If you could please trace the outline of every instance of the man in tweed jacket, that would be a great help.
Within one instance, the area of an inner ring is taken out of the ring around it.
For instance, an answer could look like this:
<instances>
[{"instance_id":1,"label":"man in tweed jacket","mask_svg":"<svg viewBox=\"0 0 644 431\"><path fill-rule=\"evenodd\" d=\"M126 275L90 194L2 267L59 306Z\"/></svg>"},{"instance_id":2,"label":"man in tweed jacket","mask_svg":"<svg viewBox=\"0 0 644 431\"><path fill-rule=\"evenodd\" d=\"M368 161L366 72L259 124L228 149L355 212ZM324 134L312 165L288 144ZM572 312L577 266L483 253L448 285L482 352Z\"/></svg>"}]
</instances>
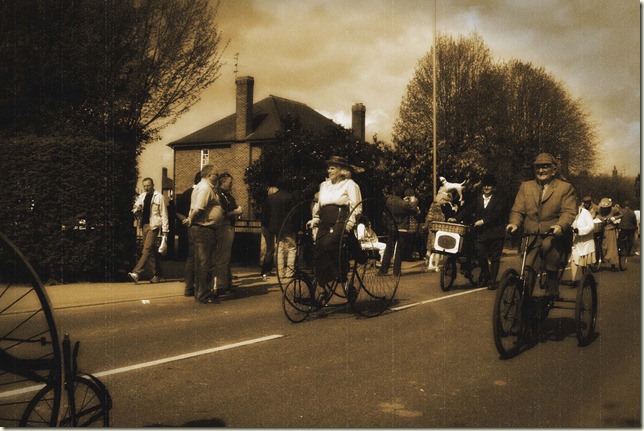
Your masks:
<instances>
[{"instance_id":1,"label":"man in tweed jacket","mask_svg":"<svg viewBox=\"0 0 644 431\"><path fill-rule=\"evenodd\" d=\"M544 233L550 229L555 236L538 239L534 247L528 256L528 263L534 262L536 252L541 245L542 257L545 261L548 278L546 295L555 298L559 296L557 273L561 265L561 256L568 245L566 234L569 230L576 216L577 208L575 191L572 185L565 181L554 178L557 171L557 163L554 157L548 153L540 153L534 161L535 179L522 183L516 196L515 201L510 213L509 222L506 228L510 233L514 232L522 225L526 233Z\"/></svg>"}]
</instances>

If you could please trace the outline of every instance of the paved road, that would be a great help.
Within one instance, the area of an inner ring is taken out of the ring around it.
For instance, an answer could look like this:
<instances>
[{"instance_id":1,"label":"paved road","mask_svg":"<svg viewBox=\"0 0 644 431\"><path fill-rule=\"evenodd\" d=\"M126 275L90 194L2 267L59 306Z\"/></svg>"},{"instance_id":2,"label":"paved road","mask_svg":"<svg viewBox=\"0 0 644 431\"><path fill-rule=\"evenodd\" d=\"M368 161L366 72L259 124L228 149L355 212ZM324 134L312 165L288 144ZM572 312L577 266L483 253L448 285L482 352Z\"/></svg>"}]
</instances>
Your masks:
<instances>
[{"instance_id":1,"label":"paved road","mask_svg":"<svg viewBox=\"0 0 644 431\"><path fill-rule=\"evenodd\" d=\"M147 303L135 301L57 310L59 329L82 341L80 367L101 375L114 397L113 427L164 426L301 427L578 427L641 426L641 318L640 269L638 258L625 273L598 272L599 292L598 338L586 348L577 347L572 312L554 311L545 323L545 339L518 357L501 362L492 341L491 322L494 292L470 289L460 278L455 289L444 294L438 287L438 274L413 270L403 278L397 297L397 309L375 319L361 319L343 307L299 324L290 324L282 314L279 287L246 279L239 293L215 305L202 305L180 295L154 299ZM564 288L565 295L574 295L570 288Z\"/></svg>"}]
</instances>

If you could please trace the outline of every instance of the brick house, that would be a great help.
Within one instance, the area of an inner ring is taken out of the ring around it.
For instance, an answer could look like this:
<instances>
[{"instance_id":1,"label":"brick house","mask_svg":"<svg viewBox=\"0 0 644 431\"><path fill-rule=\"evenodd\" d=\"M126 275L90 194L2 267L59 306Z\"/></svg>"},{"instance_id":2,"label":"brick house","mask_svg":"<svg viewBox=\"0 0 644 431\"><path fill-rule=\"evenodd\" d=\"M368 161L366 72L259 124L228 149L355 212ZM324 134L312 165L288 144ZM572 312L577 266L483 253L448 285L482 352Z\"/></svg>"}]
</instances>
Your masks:
<instances>
[{"instance_id":1,"label":"brick house","mask_svg":"<svg viewBox=\"0 0 644 431\"><path fill-rule=\"evenodd\" d=\"M246 168L259 158L263 146L277 143L276 135L281 126L281 118L288 115L298 118L304 127L315 132L321 132L334 122L305 104L271 95L257 103L253 103L254 78L249 76L236 78L236 112L167 145L173 149L174 157L174 196L178 195L192 186L195 173L205 164L212 163L218 172L228 171L234 178L233 195L244 210L241 221L236 225L236 243L242 241L259 245L260 224L256 219L248 189L243 180ZM361 103L352 106L352 127L356 136L364 142L365 130L365 107Z\"/></svg>"}]
</instances>

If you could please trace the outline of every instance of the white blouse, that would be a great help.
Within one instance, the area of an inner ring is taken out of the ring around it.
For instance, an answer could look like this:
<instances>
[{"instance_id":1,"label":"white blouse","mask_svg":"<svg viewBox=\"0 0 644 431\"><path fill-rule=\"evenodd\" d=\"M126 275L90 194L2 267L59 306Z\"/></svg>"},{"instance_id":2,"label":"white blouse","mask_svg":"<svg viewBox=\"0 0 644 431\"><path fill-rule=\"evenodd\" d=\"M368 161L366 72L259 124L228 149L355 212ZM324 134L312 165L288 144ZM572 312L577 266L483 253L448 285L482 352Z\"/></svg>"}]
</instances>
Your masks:
<instances>
[{"instance_id":1,"label":"white blouse","mask_svg":"<svg viewBox=\"0 0 644 431\"><path fill-rule=\"evenodd\" d=\"M350 217L347 223L351 229L355 224L356 216L362 212L361 208L355 209L357 204L362 201L361 192L359 186L351 179L344 179L334 184L329 180L324 181L320 185L318 200L317 204L313 207L313 220L319 220L319 211L320 207L331 204L349 207Z\"/></svg>"}]
</instances>

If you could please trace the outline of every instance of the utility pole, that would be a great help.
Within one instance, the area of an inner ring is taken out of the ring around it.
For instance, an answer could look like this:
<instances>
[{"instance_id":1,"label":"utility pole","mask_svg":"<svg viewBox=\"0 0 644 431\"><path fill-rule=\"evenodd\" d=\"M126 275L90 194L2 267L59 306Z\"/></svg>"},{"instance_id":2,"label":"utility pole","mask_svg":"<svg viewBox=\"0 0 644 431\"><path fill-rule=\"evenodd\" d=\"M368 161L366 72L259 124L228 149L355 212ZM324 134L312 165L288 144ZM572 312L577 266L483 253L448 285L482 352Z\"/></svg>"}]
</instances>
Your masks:
<instances>
[{"instance_id":1,"label":"utility pole","mask_svg":"<svg viewBox=\"0 0 644 431\"><path fill-rule=\"evenodd\" d=\"M433 81L432 85L433 93L433 104L432 108L433 118L433 189L433 197L435 197L437 192L437 149L436 114L436 89L437 85L436 80L436 54L437 48L436 25L436 0L434 0L434 31L433 64L432 68L433 76Z\"/></svg>"}]
</instances>

